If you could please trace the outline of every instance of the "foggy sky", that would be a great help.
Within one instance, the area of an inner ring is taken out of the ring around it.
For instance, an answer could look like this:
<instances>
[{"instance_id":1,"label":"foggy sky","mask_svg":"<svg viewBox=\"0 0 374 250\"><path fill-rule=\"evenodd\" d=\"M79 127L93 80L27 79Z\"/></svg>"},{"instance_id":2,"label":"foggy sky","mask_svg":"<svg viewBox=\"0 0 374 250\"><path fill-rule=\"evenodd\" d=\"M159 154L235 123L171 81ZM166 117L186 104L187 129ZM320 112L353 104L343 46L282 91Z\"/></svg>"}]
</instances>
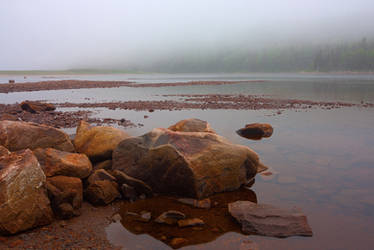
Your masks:
<instances>
[{"instance_id":1,"label":"foggy sky","mask_svg":"<svg viewBox=\"0 0 374 250\"><path fill-rule=\"evenodd\" d=\"M161 58L185 51L205 51L247 46L254 49L302 43L311 44L358 40L363 37L374 38L374 0L262 0L184 0L64 0L0 0L0 70L21 70L87 68L117 68L154 62Z\"/></svg>"}]
</instances>

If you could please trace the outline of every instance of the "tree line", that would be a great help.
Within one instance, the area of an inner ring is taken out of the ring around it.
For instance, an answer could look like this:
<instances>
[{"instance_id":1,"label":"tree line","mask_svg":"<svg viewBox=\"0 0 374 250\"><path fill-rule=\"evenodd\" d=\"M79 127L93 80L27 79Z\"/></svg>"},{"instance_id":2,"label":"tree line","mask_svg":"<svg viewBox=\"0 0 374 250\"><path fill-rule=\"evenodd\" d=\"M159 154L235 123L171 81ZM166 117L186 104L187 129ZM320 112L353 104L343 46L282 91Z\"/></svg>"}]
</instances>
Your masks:
<instances>
[{"instance_id":1,"label":"tree line","mask_svg":"<svg viewBox=\"0 0 374 250\"><path fill-rule=\"evenodd\" d=\"M325 72L334 71L374 71L374 42L364 38L359 41L355 42L330 45L320 45L314 46L303 45L271 48L254 51L249 48L235 48L213 51L208 51L196 50L166 58L155 63L145 69L146 71L183 73L190 72L282 72L315 71Z\"/></svg>"}]
</instances>

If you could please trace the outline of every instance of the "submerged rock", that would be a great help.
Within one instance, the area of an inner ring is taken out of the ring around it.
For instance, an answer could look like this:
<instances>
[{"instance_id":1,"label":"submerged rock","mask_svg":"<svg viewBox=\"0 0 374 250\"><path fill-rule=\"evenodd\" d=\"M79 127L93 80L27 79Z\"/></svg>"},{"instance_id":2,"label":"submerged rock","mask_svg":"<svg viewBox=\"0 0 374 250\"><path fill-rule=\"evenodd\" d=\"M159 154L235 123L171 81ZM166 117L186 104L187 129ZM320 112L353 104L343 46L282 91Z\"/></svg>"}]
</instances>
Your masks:
<instances>
[{"instance_id":1,"label":"submerged rock","mask_svg":"<svg viewBox=\"0 0 374 250\"><path fill-rule=\"evenodd\" d=\"M184 238L182 238L176 237L178 238L173 238L169 243L169 245L173 248L179 248L189 242L188 241L188 240Z\"/></svg>"},{"instance_id":2,"label":"submerged rock","mask_svg":"<svg viewBox=\"0 0 374 250\"><path fill-rule=\"evenodd\" d=\"M184 132L204 132L213 133L215 134L216 132L211 128L209 123L205 121L199 119L191 118L192 119L188 119L180 121L177 123L167 128L173 131Z\"/></svg>"},{"instance_id":3,"label":"submerged rock","mask_svg":"<svg viewBox=\"0 0 374 250\"><path fill-rule=\"evenodd\" d=\"M176 201L178 201L184 204L190 205L194 207L201 208L209 209L211 206L211 200L208 198L202 200L198 200L190 198L181 198Z\"/></svg>"},{"instance_id":4,"label":"submerged rock","mask_svg":"<svg viewBox=\"0 0 374 250\"><path fill-rule=\"evenodd\" d=\"M13 153L0 157L0 234L14 234L31 228L48 224L52 222L53 218L53 213L46 193L45 184L46 178L36 158L31 150L26 150Z\"/></svg>"},{"instance_id":5,"label":"submerged rock","mask_svg":"<svg viewBox=\"0 0 374 250\"><path fill-rule=\"evenodd\" d=\"M236 202L228 204L229 213L242 225L242 232L250 234L254 234L277 237L286 237L298 235L299 236L312 236L313 234L307 220L306 216L296 209L290 209L288 210L279 208L266 204L258 204L248 201L236 201Z\"/></svg>"},{"instance_id":6,"label":"submerged rock","mask_svg":"<svg viewBox=\"0 0 374 250\"><path fill-rule=\"evenodd\" d=\"M81 208L83 196L83 190L82 183L81 179L75 177L59 176L55 176L53 177L47 178L47 185L46 185L53 210L56 216L65 219L80 215L79 209Z\"/></svg>"},{"instance_id":7,"label":"submerged rock","mask_svg":"<svg viewBox=\"0 0 374 250\"><path fill-rule=\"evenodd\" d=\"M264 137L266 138L271 136L273 133L273 127L269 124L263 123L265 124L256 123L252 123L254 124L248 124L243 128L240 129L236 131L237 134L243 137L248 139L259 140L263 138Z\"/></svg>"},{"instance_id":8,"label":"submerged rock","mask_svg":"<svg viewBox=\"0 0 374 250\"><path fill-rule=\"evenodd\" d=\"M85 178L89 176L92 170L92 165L90 161L86 155L82 154L65 152L51 148L44 149L40 148L33 151L38 159L46 176L49 177L57 175L70 176L72 177Z\"/></svg>"},{"instance_id":9,"label":"submerged rock","mask_svg":"<svg viewBox=\"0 0 374 250\"><path fill-rule=\"evenodd\" d=\"M92 127L86 122L82 120L77 128L76 136L74 140L74 144L78 152L86 154L91 160L96 161L111 159L113 150L117 146L119 142L129 137L129 135L123 131L119 129L111 127L105 126L100 126Z\"/></svg>"},{"instance_id":10,"label":"submerged rock","mask_svg":"<svg viewBox=\"0 0 374 250\"><path fill-rule=\"evenodd\" d=\"M128 175L141 180L150 186L154 192L161 193L174 194L187 197L203 198L215 193L234 190L246 183L256 175L259 164L259 157L254 151L245 146L232 144L222 137L216 134L200 132L176 132L166 129L153 129L152 131L142 136L129 138L121 142L113 152L113 169L123 171Z\"/></svg>"},{"instance_id":11,"label":"submerged rock","mask_svg":"<svg viewBox=\"0 0 374 250\"><path fill-rule=\"evenodd\" d=\"M187 219L183 219L178 221L178 226L181 227L186 227L201 226L205 225L204 221L198 218L191 218Z\"/></svg>"},{"instance_id":12,"label":"submerged rock","mask_svg":"<svg viewBox=\"0 0 374 250\"><path fill-rule=\"evenodd\" d=\"M26 111L32 113L34 113L46 111L52 111L56 109L56 107L52 104L39 102L37 101L27 101L29 100L22 102L20 105L21 108Z\"/></svg>"},{"instance_id":13,"label":"submerged rock","mask_svg":"<svg viewBox=\"0 0 374 250\"><path fill-rule=\"evenodd\" d=\"M16 121L0 121L0 144L7 148L11 151L15 151L29 148L29 149L33 150L37 148L54 148L62 151L71 152L75 151L74 147L70 140L68 135L62 131L58 129L49 126L26 122Z\"/></svg>"},{"instance_id":14,"label":"submerged rock","mask_svg":"<svg viewBox=\"0 0 374 250\"><path fill-rule=\"evenodd\" d=\"M178 221L186 218L185 214L184 214L181 212L173 210L169 210L169 211L163 213L158 217L156 218L155 222L162 224L164 224L173 225L178 223Z\"/></svg>"}]
</instances>

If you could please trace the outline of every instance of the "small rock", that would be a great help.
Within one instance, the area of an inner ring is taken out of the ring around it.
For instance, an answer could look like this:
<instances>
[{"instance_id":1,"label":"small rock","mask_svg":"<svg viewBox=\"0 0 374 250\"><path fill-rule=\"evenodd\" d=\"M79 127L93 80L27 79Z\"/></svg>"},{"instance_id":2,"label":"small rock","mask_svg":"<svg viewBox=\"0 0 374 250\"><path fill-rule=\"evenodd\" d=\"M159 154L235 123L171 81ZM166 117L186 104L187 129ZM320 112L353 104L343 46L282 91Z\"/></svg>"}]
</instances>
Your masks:
<instances>
[{"instance_id":1,"label":"small rock","mask_svg":"<svg viewBox=\"0 0 374 250\"><path fill-rule=\"evenodd\" d=\"M144 115L144 117L145 119L149 117L148 115Z\"/></svg>"},{"instance_id":2,"label":"small rock","mask_svg":"<svg viewBox=\"0 0 374 250\"><path fill-rule=\"evenodd\" d=\"M149 222L151 219L151 213L146 211L142 211L141 213L140 211L140 215L138 219L136 220L144 222Z\"/></svg>"},{"instance_id":3,"label":"small rock","mask_svg":"<svg viewBox=\"0 0 374 250\"><path fill-rule=\"evenodd\" d=\"M105 170L103 169L98 169L100 170L95 170L88 178L87 180L88 184L91 184L97 181L101 181L106 180L113 182L117 181L116 180L115 177L114 177Z\"/></svg>"},{"instance_id":4,"label":"small rock","mask_svg":"<svg viewBox=\"0 0 374 250\"><path fill-rule=\"evenodd\" d=\"M186 215L178 211L173 210L169 210L169 211L163 213L154 221L158 223L172 225L177 224L178 221L182 219L185 219Z\"/></svg>"},{"instance_id":5,"label":"small rock","mask_svg":"<svg viewBox=\"0 0 374 250\"><path fill-rule=\"evenodd\" d=\"M111 217L111 219L113 222L117 222L121 221L122 217L121 218L120 214L117 213L115 214Z\"/></svg>"},{"instance_id":6,"label":"small rock","mask_svg":"<svg viewBox=\"0 0 374 250\"><path fill-rule=\"evenodd\" d=\"M219 228L215 227L211 229L211 231L217 233L221 232L221 230Z\"/></svg>"},{"instance_id":7,"label":"small rock","mask_svg":"<svg viewBox=\"0 0 374 250\"><path fill-rule=\"evenodd\" d=\"M181 198L177 200L184 204L190 205L195 207L197 208L201 208L210 209L211 207L211 200L208 198L202 200L198 200L190 198Z\"/></svg>"},{"instance_id":8,"label":"small rock","mask_svg":"<svg viewBox=\"0 0 374 250\"><path fill-rule=\"evenodd\" d=\"M20 104L20 106L21 108L26 111L31 113L35 113L47 111L52 111L56 109L56 108L53 104L45 103L34 101L25 101Z\"/></svg>"},{"instance_id":9,"label":"small rock","mask_svg":"<svg viewBox=\"0 0 374 250\"><path fill-rule=\"evenodd\" d=\"M169 242L171 243L169 243L172 248L177 248L181 247L184 244L188 242L188 240L184 238L174 238Z\"/></svg>"},{"instance_id":10,"label":"small rock","mask_svg":"<svg viewBox=\"0 0 374 250\"><path fill-rule=\"evenodd\" d=\"M236 131L237 134L243 137L248 139L259 140L263 138L264 137L269 137L272 135L273 131L272 125L268 124L252 123L254 124L249 124L245 125L245 127L240 129Z\"/></svg>"},{"instance_id":11,"label":"small rock","mask_svg":"<svg viewBox=\"0 0 374 250\"><path fill-rule=\"evenodd\" d=\"M178 226L181 227L187 227L200 226L205 225L204 221L198 218L193 218L191 219L187 219L179 220L178 222Z\"/></svg>"},{"instance_id":12,"label":"small rock","mask_svg":"<svg viewBox=\"0 0 374 250\"><path fill-rule=\"evenodd\" d=\"M60 227L66 227L67 225L68 224L64 221L61 221L60 223Z\"/></svg>"},{"instance_id":13,"label":"small rock","mask_svg":"<svg viewBox=\"0 0 374 250\"><path fill-rule=\"evenodd\" d=\"M110 203L120 196L116 183L106 180L100 180L98 181L93 182L95 183L89 185L87 189L84 192L84 198L88 200L91 203L95 205L106 205Z\"/></svg>"},{"instance_id":14,"label":"small rock","mask_svg":"<svg viewBox=\"0 0 374 250\"><path fill-rule=\"evenodd\" d=\"M161 238L162 241L166 241L167 239L168 238L164 235L162 235Z\"/></svg>"},{"instance_id":15,"label":"small rock","mask_svg":"<svg viewBox=\"0 0 374 250\"><path fill-rule=\"evenodd\" d=\"M188 119L180 121L177 123L167 128L173 131L186 132L204 132L216 134L214 133L217 133L213 130L208 122L199 119L191 118L193 119Z\"/></svg>"}]
</instances>

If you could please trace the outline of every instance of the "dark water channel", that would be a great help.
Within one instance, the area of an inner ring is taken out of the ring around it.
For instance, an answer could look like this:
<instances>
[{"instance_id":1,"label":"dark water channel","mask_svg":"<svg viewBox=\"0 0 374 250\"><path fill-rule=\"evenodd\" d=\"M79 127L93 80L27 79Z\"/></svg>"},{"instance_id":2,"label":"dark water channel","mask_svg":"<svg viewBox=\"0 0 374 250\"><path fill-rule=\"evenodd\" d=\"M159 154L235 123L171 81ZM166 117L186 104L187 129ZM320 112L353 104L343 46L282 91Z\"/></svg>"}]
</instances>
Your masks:
<instances>
[{"instance_id":1,"label":"dark water channel","mask_svg":"<svg viewBox=\"0 0 374 250\"><path fill-rule=\"evenodd\" d=\"M208 121L217 132L236 143L249 146L257 152L264 164L271 168L273 175L264 177L258 175L252 190L255 194L259 203L267 203L282 207L300 207L307 216L314 233L313 237L293 237L281 239L251 235L247 236L237 232L229 232L208 243L192 246L188 246L182 249L239 249L243 242L255 242L260 249L373 249L374 242L374 108L352 107L328 110L315 108L307 110L286 110L276 116L276 110L196 110L141 112L122 110L95 109L94 116L128 119L135 123L141 123L145 126L126 129L132 135L140 135L156 127L166 127L180 120L193 117ZM374 77L370 75L325 75L319 76L298 74L264 75L257 75L222 76L218 75L198 76L130 76L140 82L161 82L215 79L265 79L269 82L232 85L147 88L88 89L72 90L46 91L24 93L0 94L0 103L12 103L26 99L45 100L56 102L94 102L163 99L165 94L212 94L216 93L265 95L278 98L354 102L352 103L369 102L374 103ZM113 223L106 230L108 238L114 245L121 245L125 249L171 249L167 245L147 234L133 234L119 223ZM271 138L258 141L251 141L240 137L234 132L248 123L265 122L274 126L274 133ZM98 80L113 80L114 76L97 76ZM122 75L120 80L130 79ZM146 120L143 115L149 116Z\"/></svg>"}]
</instances>

